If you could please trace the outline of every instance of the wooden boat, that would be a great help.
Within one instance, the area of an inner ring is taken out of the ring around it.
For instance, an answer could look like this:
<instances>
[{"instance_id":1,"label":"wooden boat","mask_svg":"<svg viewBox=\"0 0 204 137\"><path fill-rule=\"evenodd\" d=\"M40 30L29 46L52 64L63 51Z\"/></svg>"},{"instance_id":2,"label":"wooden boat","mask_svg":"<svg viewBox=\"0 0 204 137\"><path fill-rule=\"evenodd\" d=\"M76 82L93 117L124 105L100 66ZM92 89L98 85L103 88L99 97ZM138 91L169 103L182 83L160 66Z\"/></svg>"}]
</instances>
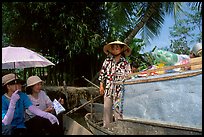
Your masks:
<instances>
[{"instance_id":1,"label":"wooden boat","mask_svg":"<svg viewBox=\"0 0 204 137\"><path fill-rule=\"evenodd\" d=\"M93 112L98 113L102 113L103 111L103 104L101 103L92 103L93 106L92 107ZM89 112L91 112L91 104L87 104L87 105L83 107ZM83 104L87 103L88 101L85 99L80 99L80 103Z\"/></svg>"},{"instance_id":2,"label":"wooden boat","mask_svg":"<svg viewBox=\"0 0 204 137\"><path fill-rule=\"evenodd\" d=\"M91 113L87 113L85 116L85 119L89 128L93 134L94 135L201 135L202 133L202 129L189 127L182 126L182 125L166 123L161 121L157 121L142 119L119 119L118 121L110 123L110 128L105 128L101 125L103 124L102 117L103 114L101 113L93 113L92 118L91 117Z\"/></svg>"},{"instance_id":3,"label":"wooden boat","mask_svg":"<svg viewBox=\"0 0 204 137\"><path fill-rule=\"evenodd\" d=\"M92 133L80 124L70 117L66 115L63 115L63 121L64 135L93 135Z\"/></svg>"},{"instance_id":4,"label":"wooden boat","mask_svg":"<svg viewBox=\"0 0 204 137\"><path fill-rule=\"evenodd\" d=\"M183 135L202 134L202 69L197 70L191 70L182 72L170 73L159 75L140 78L132 79L116 83L117 84L123 84L123 100L121 104L123 111L123 119L116 122L111 123L110 129L106 129L102 127L102 114L92 113L88 113L85 117L88 126L93 134L120 134L127 135L125 134L138 135Z\"/></svg>"}]
</instances>

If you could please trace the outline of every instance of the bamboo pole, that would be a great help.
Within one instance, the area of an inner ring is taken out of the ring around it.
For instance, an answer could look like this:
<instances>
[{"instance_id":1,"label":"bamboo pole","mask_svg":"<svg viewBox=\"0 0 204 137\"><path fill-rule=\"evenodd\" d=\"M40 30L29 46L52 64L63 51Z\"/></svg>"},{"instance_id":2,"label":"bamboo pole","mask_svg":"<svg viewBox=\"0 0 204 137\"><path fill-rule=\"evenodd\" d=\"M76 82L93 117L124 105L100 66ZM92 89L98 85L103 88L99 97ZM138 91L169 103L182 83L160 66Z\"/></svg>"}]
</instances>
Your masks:
<instances>
[{"instance_id":1,"label":"bamboo pole","mask_svg":"<svg viewBox=\"0 0 204 137\"><path fill-rule=\"evenodd\" d=\"M82 78L93 85L99 89L99 86L98 86L89 80L87 79L83 76L82 77Z\"/></svg>"},{"instance_id":2,"label":"bamboo pole","mask_svg":"<svg viewBox=\"0 0 204 137\"><path fill-rule=\"evenodd\" d=\"M91 121L93 118L93 98L91 94Z\"/></svg>"},{"instance_id":3,"label":"bamboo pole","mask_svg":"<svg viewBox=\"0 0 204 137\"><path fill-rule=\"evenodd\" d=\"M70 114L82 108L88 104L92 102L92 98L91 100L87 102L76 108L76 107L71 110L64 115L66 115ZM100 95L96 96L94 99L93 97L93 101L94 101L100 97L102 96Z\"/></svg>"},{"instance_id":4,"label":"bamboo pole","mask_svg":"<svg viewBox=\"0 0 204 137\"><path fill-rule=\"evenodd\" d=\"M93 102L100 97L102 96L100 95L99 95L94 98L93 99L91 94L91 100L87 102L76 108L74 108L65 114L66 115L67 115L76 111L82 108L87 105L87 104L92 103L92 105L93 107ZM98 86L87 79L83 76L81 77L85 79L85 80L93 85L99 89L99 86ZM93 109L92 107L90 108Z\"/></svg>"}]
</instances>

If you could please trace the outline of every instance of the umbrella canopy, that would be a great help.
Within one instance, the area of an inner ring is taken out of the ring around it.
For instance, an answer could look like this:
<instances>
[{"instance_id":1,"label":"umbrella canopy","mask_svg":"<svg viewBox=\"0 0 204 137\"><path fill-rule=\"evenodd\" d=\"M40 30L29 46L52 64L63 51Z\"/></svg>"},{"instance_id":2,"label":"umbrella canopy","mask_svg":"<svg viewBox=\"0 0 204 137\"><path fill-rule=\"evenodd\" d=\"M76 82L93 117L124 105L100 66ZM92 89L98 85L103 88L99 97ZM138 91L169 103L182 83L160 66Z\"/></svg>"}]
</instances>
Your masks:
<instances>
[{"instance_id":1,"label":"umbrella canopy","mask_svg":"<svg viewBox=\"0 0 204 137\"><path fill-rule=\"evenodd\" d=\"M2 69L16 69L16 68L20 69L34 67L45 67L51 65L56 65L41 55L33 51L23 47L15 47L7 46L9 47L2 48Z\"/></svg>"}]
</instances>

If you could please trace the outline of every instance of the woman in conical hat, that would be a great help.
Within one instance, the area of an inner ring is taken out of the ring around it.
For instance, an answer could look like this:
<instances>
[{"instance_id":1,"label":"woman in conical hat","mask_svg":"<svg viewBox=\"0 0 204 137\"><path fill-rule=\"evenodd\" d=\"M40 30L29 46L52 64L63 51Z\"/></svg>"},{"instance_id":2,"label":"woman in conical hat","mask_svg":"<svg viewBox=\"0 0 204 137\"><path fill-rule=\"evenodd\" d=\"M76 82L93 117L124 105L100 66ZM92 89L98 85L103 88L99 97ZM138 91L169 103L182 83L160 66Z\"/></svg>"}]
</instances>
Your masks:
<instances>
[{"instance_id":1,"label":"woman in conical hat","mask_svg":"<svg viewBox=\"0 0 204 137\"><path fill-rule=\"evenodd\" d=\"M107 55L111 53L111 54L115 54L113 53L114 51L112 47L115 45L117 45L121 47L122 49L120 52L124 54L125 56L129 56L131 53L131 49L127 44L120 41L113 41L115 42L111 42L104 46L103 50L106 55L107 53Z\"/></svg>"},{"instance_id":2,"label":"woman in conical hat","mask_svg":"<svg viewBox=\"0 0 204 137\"><path fill-rule=\"evenodd\" d=\"M106 129L107 128L109 127L109 123L112 122L113 116L113 112L115 120L122 118L121 100L122 94L122 90L121 92L122 86L120 85L115 85L114 82L120 81L124 79L130 72L131 74L131 68L129 62L124 58L131 54L131 50L129 46L126 44L122 42L118 41L114 41L104 46L103 50L105 54L109 55L105 60L103 63L99 76L100 86L100 94L105 96L104 97L104 108L103 121L103 125ZM112 111L112 108L114 108L114 111Z\"/></svg>"}]
</instances>

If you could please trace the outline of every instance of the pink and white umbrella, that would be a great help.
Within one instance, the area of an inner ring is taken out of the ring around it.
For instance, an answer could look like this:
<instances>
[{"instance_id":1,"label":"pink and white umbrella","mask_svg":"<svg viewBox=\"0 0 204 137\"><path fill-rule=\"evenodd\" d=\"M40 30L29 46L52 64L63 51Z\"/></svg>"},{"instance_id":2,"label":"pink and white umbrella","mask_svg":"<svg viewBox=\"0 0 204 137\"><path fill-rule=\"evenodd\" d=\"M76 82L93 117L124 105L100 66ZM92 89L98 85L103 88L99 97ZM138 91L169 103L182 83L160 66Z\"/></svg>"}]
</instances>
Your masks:
<instances>
[{"instance_id":1,"label":"pink and white umbrella","mask_svg":"<svg viewBox=\"0 0 204 137\"><path fill-rule=\"evenodd\" d=\"M2 69L14 69L18 68L18 69L34 67L45 67L51 65L56 65L41 55L33 51L23 47L13 47L9 46L7 47L2 48Z\"/></svg>"}]
</instances>

